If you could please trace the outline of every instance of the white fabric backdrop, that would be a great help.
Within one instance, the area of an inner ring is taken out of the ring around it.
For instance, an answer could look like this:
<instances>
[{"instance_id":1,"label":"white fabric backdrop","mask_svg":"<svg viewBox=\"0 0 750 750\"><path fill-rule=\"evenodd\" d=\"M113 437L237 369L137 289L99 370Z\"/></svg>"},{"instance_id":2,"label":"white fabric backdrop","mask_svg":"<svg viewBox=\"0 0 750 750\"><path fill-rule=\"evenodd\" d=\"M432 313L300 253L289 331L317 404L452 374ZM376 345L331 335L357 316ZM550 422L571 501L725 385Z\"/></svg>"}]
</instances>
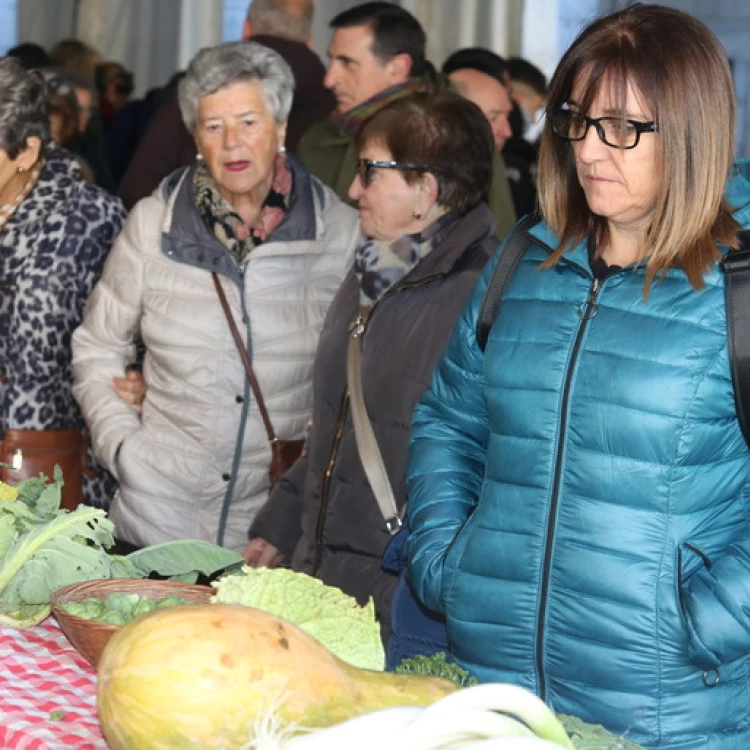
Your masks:
<instances>
[{"instance_id":1,"label":"white fabric backdrop","mask_svg":"<svg viewBox=\"0 0 750 750\"><path fill-rule=\"evenodd\" d=\"M214 44L222 40L222 0L18 0L18 40L36 42L48 48L61 39L76 37L88 43L100 52L103 58L120 62L135 74L136 95L141 95L152 86L164 84L175 71L185 66L194 53L203 46Z\"/></svg>"},{"instance_id":2,"label":"white fabric backdrop","mask_svg":"<svg viewBox=\"0 0 750 750\"><path fill-rule=\"evenodd\" d=\"M177 69L181 68L200 47L239 37L247 0L93 0L18 0L18 40L36 42L48 47L63 38L76 36L99 50L104 58L121 62L135 74L136 95L166 81ZM561 0L399 0L401 4L417 16L428 34L428 56L438 66L455 49L465 46L485 46L505 56L519 54L529 58L549 74L554 66L558 53L557 7ZM330 33L327 22L340 11L358 4L362 0L317 0L313 35L315 48L324 60ZM574 0L578 6L598 0Z\"/></svg>"}]
</instances>

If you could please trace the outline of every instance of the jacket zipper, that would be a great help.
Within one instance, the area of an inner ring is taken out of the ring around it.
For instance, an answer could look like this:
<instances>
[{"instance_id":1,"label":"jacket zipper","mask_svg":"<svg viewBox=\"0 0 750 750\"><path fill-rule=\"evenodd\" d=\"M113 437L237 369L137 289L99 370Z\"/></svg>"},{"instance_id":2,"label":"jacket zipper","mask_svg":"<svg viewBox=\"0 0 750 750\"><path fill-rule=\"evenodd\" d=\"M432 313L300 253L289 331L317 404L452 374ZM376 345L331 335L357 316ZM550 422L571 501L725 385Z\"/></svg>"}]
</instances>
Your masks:
<instances>
[{"instance_id":1,"label":"jacket zipper","mask_svg":"<svg viewBox=\"0 0 750 750\"><path fill-rule=\"evenodd\" d=\"M243 402L239 422L234 453L231 466L231 477L227 486L222 504L217 535L217 545L224 546L227 524L232 500L234 495L237 477L242 457L242 453L251 400L250 385L245 373L244 380ZM239 264L240 283L239 287L242 315L242 319L238 325L245 325L246 343L250 343L249 338L249 314L246 301L245 290L245 277L246 263ZM248 353L252 360L252 350L250 346Z\"/></svg>"},{"instance_id":2,"label":"jacket zipper","mask_svg":"<svg viewBox=\"0 0 750 750\"><path fill-rule=\"evenodd\" d=\"M583 335L589 323L597 314L597 298L602 285L599 279L594 278L587 299L579 307L578 313L581 320L574 342L570 359L565 376L558 439L556 450L553 482L550 505L547 522L547 529L540 589L535 656L537 673L539 697L546 702L547 698L547 687L544 666L544 632L549 590L549 580L552 554L554 545L557 512L561 479L561 470L567 426L567 416L572 376L579 353ZM583 268L575 266L589 275Z\"/></svg>"},{"instance_id":3,"label":"jacket zipper","mask_svg":"<svg viewBox=\"0 0 750 750\"><path fill-rule=\"evenodd\" d=\"M329 499L330 483L336 460L349 408L349 394L348 387L345 387L340 403L334 437L329 454L329 458L321 485L321 500L315 528L315 549L312 575L317 577L322 566L324 550L323 536ZM357 316L362 326L360 335L364 337L368 325L375 310L382 301L397 294L402 291L415 288L445 277L446 273L438 273L416 282L402 284L390 290L374 303L367 317L363 319L358 311Z\"/></svg>"}]
</instances>

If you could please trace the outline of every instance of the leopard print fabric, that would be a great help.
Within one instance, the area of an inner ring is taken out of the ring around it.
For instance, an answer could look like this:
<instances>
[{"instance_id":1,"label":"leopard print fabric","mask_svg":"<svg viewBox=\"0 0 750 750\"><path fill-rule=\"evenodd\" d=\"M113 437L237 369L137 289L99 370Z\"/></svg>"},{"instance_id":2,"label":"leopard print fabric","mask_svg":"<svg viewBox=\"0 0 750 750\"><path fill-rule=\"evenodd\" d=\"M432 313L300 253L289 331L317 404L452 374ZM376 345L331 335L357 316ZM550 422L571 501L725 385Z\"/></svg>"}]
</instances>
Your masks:
<instances>
[{"instance_id":1,"label":"leopard print fabric","mask_svg":"<svg viewBox=\"0 0 750 750\"><path fill-rule=\"evenodd\" d=\"M72 394L71 335L80 322L86 300L100 274L104 260L127 215L119 199L85 182L75 159L66 151L50 145L45 152L46 163L37 183L0 233L0 429L61 429L82 428L85 424ZM84 495L87 503L105 508L116 487L113 477L97 463L89 450L90 465L95 469L95 477L84 477Z\"/></svg>"}]
</instances>

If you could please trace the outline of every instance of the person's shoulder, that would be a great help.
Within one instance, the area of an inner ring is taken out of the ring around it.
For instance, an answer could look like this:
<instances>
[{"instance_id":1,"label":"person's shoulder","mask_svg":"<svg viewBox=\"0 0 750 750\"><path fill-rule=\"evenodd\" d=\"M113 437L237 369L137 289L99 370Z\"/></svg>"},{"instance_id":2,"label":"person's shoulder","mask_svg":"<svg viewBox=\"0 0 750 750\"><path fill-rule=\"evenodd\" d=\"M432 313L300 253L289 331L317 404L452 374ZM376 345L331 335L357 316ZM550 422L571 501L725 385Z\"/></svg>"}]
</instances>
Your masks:
<instances>
[{"instance_id":1,"label":"person's shoulder","mask_svg":"<svg viewBox=\"0 0 750 750\"><path fill-rule=\"evenodd\" d=\"M334 212L347 221L358 221L358 211L343 201L332 188L327 185L314 175L310 174L311 187L317 211L323 214Z\"/></svg>"},{"instance_id":2,"label":"person's shoulder","mask_svg":"<svg viewBox=\"0 0 750 750\"><path fill-rule=\"evenodd\" d=\"M326 117L311 125L300 139L300 149L307 148L314 148L323 145L328 145L328 141L336 141L351 140L351 137L347 136L340 131L333 122L330 117Z\"/></svg>"},{"instance_id":3,"label":"person's shoulder","mask_svg":"<svg viewBox=\"0 0 750 750\"><path fill-rule=\"evenodd\" d=\"M101 207L109 217L115 217L123 222L127 216L127 212L121 199L103 188L91 183L82 181L79 202L85 204L97 206Z\"/></svg>"},{"instance_id":4,"label":"person's shoulder","mask_svg":"<svg viewBox=\"0 0 750 750\"><path fill-rule=\"evenodd\" d=\"M60 197L59 208L67 213L74 211L82 212L83 218L90 222L101 220L115 221L121 224L125 220L126 210L120 198L103 188L86 180L74 154L56 146L51 146L45 153L46 162L43 177L52 181Z\"/></svg>"},{"instance_id":5,"label":"person's shoulder","mask_svg":"<svg viewBox=\"0 0 750 750\"><path fill-rule=\"evenodd\" d=\"M131 219L141 222L157 223L160 227L167 212L171 212L173 208L179 192L183 187L189 171L190 167L181 167L168 174L151 193L137 201L131 209L130 214Z\"/></svg>"}]
</instances>

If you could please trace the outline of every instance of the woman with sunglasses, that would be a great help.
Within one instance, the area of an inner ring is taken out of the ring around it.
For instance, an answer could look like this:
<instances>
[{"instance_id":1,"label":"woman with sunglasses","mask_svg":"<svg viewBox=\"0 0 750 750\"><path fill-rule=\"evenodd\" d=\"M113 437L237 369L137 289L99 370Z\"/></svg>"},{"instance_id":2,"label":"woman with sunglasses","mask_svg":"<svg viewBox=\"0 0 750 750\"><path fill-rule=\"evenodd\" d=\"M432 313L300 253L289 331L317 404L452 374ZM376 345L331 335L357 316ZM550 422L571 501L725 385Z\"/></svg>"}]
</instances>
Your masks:
<instances>
[{"instance_id":1,"label":"woman with sunglasses","mask_svg":"<svg viewBox=\"0 0 750 750\"><path fill-rule=\"evenodd\" d=\"M381 569L381 555L401 521L394 517L387 523L367 478L357 446L347 379L347 351L352 323L362 315L360 371L364 401L395 499L397 516L402 515L406 500L404 484L412 410L424 391L459 312L497 241L492 235L493 217L484 202L490 186L493 145L491 130L479 107L454 93L412 95L383 108L358 132L358 171L348 194L358 202L363 236L351 270L333 302L322 331L313 377L313 418L306 453L279 484L252 525L253 538L245 555L250 564L275 566L283 561L355 596L363 604L373 597L385 639L390 629L390 605L399 576Z\"/></svg>"},{"instance_id":2,"label":"woman with sunglasses","mask_svg":"<svg viewBox=\"0 0 750 750\"><path fill-rule=\"evenodd\" d=\"M452 656L482 681L509 681L533 690L560 713L577 715L650 748L705 748L731 750L750 747L750 526L750 455L736 416L728 351L722 256L738 246L738 231L750 223L750 185L743 176L731 177L736 108L730 67L719 42L705 26L687 14L658 5L636 5L590 24L563 57L551 83L539 165L540 222L530 230L531 242L510 280L484 348L477 341L478 313L502 248L492 260L461 316L429 388L415 412L408 481L411 582L423 604L445 615Z\"/></svg>"}]
</instances>

